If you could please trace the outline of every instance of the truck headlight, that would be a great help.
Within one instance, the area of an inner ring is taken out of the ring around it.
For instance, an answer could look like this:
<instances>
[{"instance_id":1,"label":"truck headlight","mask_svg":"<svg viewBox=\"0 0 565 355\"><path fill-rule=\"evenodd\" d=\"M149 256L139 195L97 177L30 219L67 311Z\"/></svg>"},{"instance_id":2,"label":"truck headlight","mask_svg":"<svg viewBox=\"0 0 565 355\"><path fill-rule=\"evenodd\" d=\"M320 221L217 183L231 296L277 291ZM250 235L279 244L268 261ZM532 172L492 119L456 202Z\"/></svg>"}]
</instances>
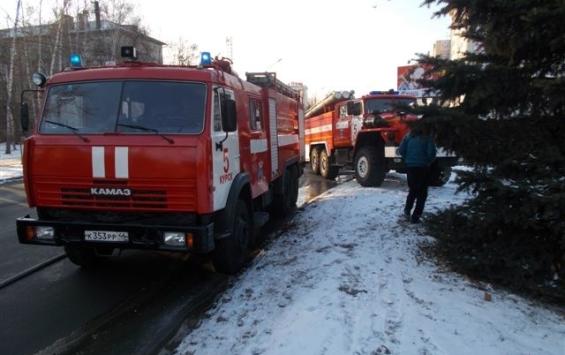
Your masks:
<instances>
[{"instance_id":1,"label":"truck headlight","mask_svg":"<svg viewBox=\"0 0 565 355\"><path fill-rule=\"evenodd\" d=\"M49 226L36 226L35 229L35 235L36 239L41 240L53 240L54 238L55 233L54 232L54 228Z\"/></svg>"},{"instance_id":2,"label":"truck headlight","mask_svg":"<svg viewBox=\"0 0 565 355\"><path fill-rule=\"evenodd\" d=\"M186 245L185 237L185 233L183 232L164 232L164 242L166 245L180 247L185 247Z\"/></svg>"}]
</instances>

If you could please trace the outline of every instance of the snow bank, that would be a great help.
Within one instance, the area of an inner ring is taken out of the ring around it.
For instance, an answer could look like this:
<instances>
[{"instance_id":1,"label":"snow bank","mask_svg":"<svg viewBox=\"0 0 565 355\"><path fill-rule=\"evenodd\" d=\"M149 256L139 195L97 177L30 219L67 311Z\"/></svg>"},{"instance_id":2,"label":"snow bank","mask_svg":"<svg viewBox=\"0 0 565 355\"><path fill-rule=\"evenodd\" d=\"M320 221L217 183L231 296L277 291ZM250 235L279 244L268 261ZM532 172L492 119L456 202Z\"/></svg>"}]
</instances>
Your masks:
<instances>
[{"instance_id":1,"label":"snow bank","mask_svg":"<svg viewBox=\"0 0 565 355\"><path fill-rule=\"evenodd\" d=\"M565 349L565 323L562 316L508 293L492 291L492 301L485 301L485 292L460 275L443 271L419 254L418 244L429 237L422 236L419 228L398 221L406 191L405 181L387 180L382 188L361 188L354 180L331 190L296 214L287 231L269 245L208 313L197 329L188 334L176 351L181 354L468 354L563 354ZM455 186L449 183L445 188L431 188L427 210L461 202L464 196L454 195Z\"/></svg>"},{"instance_id":2,"label":"snow bank","mask_svg":"<svg viewBox=\"0 0 565 355\"><path fill-rule=\"evenodd\" d=\"M0 143L0 184L3 182L21 177L22 173L21 154L22 154L21 147L23 146L18 145L16 150L12 150L11 154L5 154L5 143Z\"/></svg>"}]
</instances>

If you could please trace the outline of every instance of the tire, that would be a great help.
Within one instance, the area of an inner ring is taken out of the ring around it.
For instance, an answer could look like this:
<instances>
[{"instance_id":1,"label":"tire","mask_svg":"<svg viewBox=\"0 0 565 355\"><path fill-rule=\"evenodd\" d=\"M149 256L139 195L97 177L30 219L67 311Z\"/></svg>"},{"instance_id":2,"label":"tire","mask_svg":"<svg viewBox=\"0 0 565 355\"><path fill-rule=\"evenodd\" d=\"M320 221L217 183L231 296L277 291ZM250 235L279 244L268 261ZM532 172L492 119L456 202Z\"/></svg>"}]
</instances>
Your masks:
<instances>
[{"instance_id":1,"label":"tire","mask_svg":"<svg viewBox=\"0 0 565 355\"><path fill-rule=\"evenodd\" d=\"M299 179L297 168L296 166L291 166L286 169L285 174L283 178L283 193L275 195L274 198L273 205L275 214L282 217L289 215L295 208L298 197L299 183L298 181Z\"/></svg>"},{"instance_id":2,"label":"tire","mask_svg":"<svg viewBox=\"0 0 565 355\"><path fill-rule=\"evenodd\" d=\"M96 253L94 248L89 247L75 246L70 246L68 245L64 247L65 253L71 262L83 268L88 269L93 267L99 262L99 258Z\"/></svg>"},{"instance_id":3,"label":"tire","mask_svg":"<svg viewBox=\"0 0 565 355\"><path fill-rule=\"evenodd\" d=\"M236 208L233 221L232 222L230 235L216 241L216 247L214 251L212 260L215 268L218 272L232 275L237 273L243 267L248 253L248 249L250 245L252 229L251 216L248 205L244 200L239 199Z\"/></svg>"},{"instance_id":4,"label":"tire","mask_svg":"<svg viewBox=\"0 0 565 355\"><path fill-rule=\"evenodd\" d=\"M311 149L310 154L310 161L311 169L314 174L320 174L320 149L315 147Z\"/></svg>"},{"instance_id":5,"label":"tire","mask_svg":"<svg viewBox=\"0 0 565 355\"><path fill-rule=\"evenodd\" d=\"M358 183L363 186L368 187L379 187L383 182L385 177L386 171L384 159L376 147L369 146L360 148L355 157L355 176Z\"/></svg>"},{"instance_id":6,"label":"tire","mask_svg":"<svg viewBox=\"0 0 565 355\"><path fill-rule=\"evenodd\" d=\"M329 158L325 149L323 149L320 154L319 167L321 176L327 179L334 180L337 175L340 167L332 166Z\"/></svg>"},{"instance_id":7,"label":"tire","mask_svg":"<svg viewBox=\"0 0 565 355\"><path fill-rule=\"evenodd\" d=\"M452 169L450 166L445 166L433 165L431 169L429 181L429 185L438 187L446 184L449 180L451 175Z\"/></svg>"}]
</instances>

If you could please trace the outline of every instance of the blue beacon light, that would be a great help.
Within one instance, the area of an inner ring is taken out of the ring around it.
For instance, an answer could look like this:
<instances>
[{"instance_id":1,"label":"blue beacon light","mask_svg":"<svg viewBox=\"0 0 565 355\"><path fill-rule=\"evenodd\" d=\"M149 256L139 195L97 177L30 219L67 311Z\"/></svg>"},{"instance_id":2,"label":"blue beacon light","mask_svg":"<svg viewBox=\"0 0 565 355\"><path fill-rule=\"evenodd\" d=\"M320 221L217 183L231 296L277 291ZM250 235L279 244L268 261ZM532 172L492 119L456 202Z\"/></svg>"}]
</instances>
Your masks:
<instances>
[{"instance_id":1,"label":"blue beacon light","mask_svg":"<svg viewBox=\"0 0 565 355\"><path fill-rule=\"evenodd\" d=\"M201 58L200 65L202 66L207 65L211 65L212 63L212 61L211 56L209 52L201 52Z\"/></svg>"},{"instance_id":2,"label":"blue beacon light","mask_svg":"<svg viewBox=\"0 0 565 355\"><path fill-rule=\"evenodd\" d=\"M71 67L75 68L79 68L82 67L82 60L80 55L78 54L71 54L70 57L70 61Z\"/></svg>"}]
</instances>

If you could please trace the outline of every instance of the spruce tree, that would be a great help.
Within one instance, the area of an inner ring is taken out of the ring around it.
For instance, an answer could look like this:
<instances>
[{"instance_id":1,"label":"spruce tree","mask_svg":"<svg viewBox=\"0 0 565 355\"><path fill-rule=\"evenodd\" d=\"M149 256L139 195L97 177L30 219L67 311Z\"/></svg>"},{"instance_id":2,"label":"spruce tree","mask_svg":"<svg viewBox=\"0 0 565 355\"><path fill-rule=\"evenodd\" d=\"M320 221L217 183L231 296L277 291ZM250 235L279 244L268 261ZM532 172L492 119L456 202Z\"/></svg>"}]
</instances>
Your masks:
<instances>
[{"instance_id":1,"label":"spruce tree","mask_svg":"<svg viewBox=\"0 0 565 355\"><path fill-rule=\"evenodd\" d=\"M565 299L565 33L565 0L425 0L423 5L439 5L438 16L452 16L452 28L463 30L464 37L478 44L478 53L468 53L459 60L443 60L422 55L419 61L429 66L431 75L439 79L423 83L438 92L440 104L423 109L426 118L421 123L433 126L438 144L456 152L473 169L458 176L459 189L471 191L471 198L461 206L452 208L430 217L428 230L438 238L437 249L456 269L481 278L506 284L516 289L532 291Z\"/></svg>"}]
</instances>

